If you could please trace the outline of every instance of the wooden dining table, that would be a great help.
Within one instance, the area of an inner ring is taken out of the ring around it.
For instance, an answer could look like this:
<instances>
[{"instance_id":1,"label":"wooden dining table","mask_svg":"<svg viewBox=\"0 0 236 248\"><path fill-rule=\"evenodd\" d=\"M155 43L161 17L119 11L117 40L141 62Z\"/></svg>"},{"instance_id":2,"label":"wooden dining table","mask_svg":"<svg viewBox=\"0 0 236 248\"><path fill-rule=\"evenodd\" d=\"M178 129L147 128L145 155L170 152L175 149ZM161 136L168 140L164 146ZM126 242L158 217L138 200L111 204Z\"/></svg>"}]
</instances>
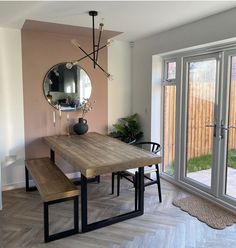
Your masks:
<instances>
[{"instance_id":1,"label":"wooden dining table","mask_svg":"<svg viewBox=\"0 0 236 248\"><path fill-rule=\"evenodd\" d=\"M44 142L50 147L50 156L52 161L55 162L55 153L60 156L70 164L77 170L81 172L81 217L82 233L113 224L127 219L142 215L144 211L144 166L155 164L159 164L161 161L161 157L150 152L125 143L121 141L108 136L93 132L90 132L83 135L73 135L49 136L43 138ZM134 209L127 213L99 221L88 224L88 202L87 189L88 179L92 177L99 176L103 174L121 171L138 167L137 182L135 185L135 200L134 198L135 205Z\"/></svg>"}]
</instances>

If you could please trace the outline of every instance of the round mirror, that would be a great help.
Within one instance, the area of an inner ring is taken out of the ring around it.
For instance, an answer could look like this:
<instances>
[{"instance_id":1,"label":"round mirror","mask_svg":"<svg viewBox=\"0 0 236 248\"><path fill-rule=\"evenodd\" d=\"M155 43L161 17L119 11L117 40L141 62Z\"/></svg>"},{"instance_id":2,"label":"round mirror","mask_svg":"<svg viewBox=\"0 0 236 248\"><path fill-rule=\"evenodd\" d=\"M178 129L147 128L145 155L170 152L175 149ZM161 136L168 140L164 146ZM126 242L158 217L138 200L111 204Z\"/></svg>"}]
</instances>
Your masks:
<instances>
[{"instance_id":1,"label":"round mirror","mask_svg":"<svg viewBox=\"0 0 236 248\"><path fill-rule=\"evenodd\" d=\"M45 76L43 90L44 88L44 94L47 100L51 105L57 109L61 109L61 111L75 111L81 108L83 104L84 100L90 98L92 88L91 85L91 81L87 73L79 65L74 65L70 70L66 66L67 63L61 63L54 66L49 70Z\"/></svg>"}]
</instances>

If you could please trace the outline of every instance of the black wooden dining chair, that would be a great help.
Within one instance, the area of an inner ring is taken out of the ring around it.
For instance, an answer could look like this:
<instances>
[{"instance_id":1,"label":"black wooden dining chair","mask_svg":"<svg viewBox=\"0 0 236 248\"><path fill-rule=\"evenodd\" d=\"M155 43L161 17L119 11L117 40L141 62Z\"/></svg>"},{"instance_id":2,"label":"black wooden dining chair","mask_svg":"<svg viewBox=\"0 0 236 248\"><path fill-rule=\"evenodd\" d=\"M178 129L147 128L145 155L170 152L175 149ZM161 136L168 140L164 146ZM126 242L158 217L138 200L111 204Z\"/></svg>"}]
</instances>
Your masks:
<instances>
[{"instance_id":1,"label":"black wooden dining chair","mask_svg":"<svg viewBox=\"0 0 236 248\"><path fill-rule=\"evenodd\" d=\"M146 166L144 168L144 178L148 180L149 181L144 183L144 187L155 184L157 184L159 197L159 201L162 202L161 187L160 182L159 167L158 163L154 165ZM114 186L115 176L117 176L117 196L119 196L120 192L120 179L124 178L126 179L135 185L136 181L136 177L138 169L136 168L134 169L129 169L125 171L121 171L116 173L112 173L112 194L114 194ZM150 151L156 154L160 152L161 148L160 144L153 142L138 142L140 143L135 143L134 145L146 150ZM156 177L155 179L151 178L151 174L154 172L156 173Z\"/></svg>"}]
</instances>

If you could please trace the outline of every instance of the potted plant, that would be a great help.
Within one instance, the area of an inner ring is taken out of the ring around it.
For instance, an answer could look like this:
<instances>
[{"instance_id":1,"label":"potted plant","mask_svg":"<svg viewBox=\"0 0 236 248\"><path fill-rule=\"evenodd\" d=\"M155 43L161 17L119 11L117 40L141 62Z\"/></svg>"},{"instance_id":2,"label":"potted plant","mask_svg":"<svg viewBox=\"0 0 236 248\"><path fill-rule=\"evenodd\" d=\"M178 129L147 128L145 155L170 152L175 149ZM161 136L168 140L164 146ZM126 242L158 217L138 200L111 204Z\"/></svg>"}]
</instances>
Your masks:
<instances>
[{"instance_id":1,"label":"potted plant","mask_svg":"<svg viewBox=\"0 0 236 248\"><path fill-rule=\"evenodd\" d=\"M137 113L133 114L123 118L120 118L116 124L113 124L114 132L113 130L110 134L111 137L117 138L127 143L134 143L140 139L143 135L143 133L140 126Z\"/></svg>"}]
</instances>

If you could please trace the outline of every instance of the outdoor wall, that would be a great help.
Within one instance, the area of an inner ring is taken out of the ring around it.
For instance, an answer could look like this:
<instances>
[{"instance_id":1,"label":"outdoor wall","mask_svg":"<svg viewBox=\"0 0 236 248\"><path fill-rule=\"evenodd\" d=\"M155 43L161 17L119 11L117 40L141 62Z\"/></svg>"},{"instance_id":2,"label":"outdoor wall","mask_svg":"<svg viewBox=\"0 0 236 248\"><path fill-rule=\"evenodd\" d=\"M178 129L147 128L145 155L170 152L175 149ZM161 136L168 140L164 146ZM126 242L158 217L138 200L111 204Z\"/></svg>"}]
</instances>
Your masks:
<instances>
[{"instance_id":1,"label":"outdoor wall","mask_svg":"<svg viewBox=\"0 0 236 248\"><path fill-rule=\"evenodd\" d=\"M0 187L3 186L20 183L24 177L24 158L25 154L24 145L24 131L23 108L22 70L21 47L21 35L20 30L0 28L0 39L1 43L0 50L0 112L1 119L0 124L0 158L2 177L0 175ZM0 192L0 206L1 204L1 190Z\"/></svg>"},{"instance_id":2,"label":"outdoor wall","mask_svg":"<svg viewBox=\"0 0 236 248\"><path fill-rule=\"evenodd\" d=\"M117 122L118 118L126 116L131 114L131 100L132 96L131 85L131 50L130 43L122 41L114 40L108 48L108 70L111 75L113 75L113 79L108 81L108 129L111 130L113 124Z\"/></svg>"},{"instance_id":3,"label":"outdoor wall","mask_svg":"<svg viewBox=\"0 0 236 248\"><path fill-rule=\"evenodd\" d=\"M161 87L158 87L160 76L152 74L152 56L158 54L194 46L198 46L203 44L236 37L235 21L236 9L232 9L232 10L220 13L193 23L182 26L135 42L133 50L133 57L132 61L133 69L133 85L132 92L133 90L132 106L133 112L139 113L145 130L145 135L146 139L155 139L155 141L160 142L160 123L161 119L160 110L160 93ZM156 88L155 94L152 94L152 87ZM150 134L154 133L155 129L158 129L158 134ZM152 120L151 111L155 114ZM151 102L153 102L153 106L151 106Z\"/></svg>"}]
</instances>

